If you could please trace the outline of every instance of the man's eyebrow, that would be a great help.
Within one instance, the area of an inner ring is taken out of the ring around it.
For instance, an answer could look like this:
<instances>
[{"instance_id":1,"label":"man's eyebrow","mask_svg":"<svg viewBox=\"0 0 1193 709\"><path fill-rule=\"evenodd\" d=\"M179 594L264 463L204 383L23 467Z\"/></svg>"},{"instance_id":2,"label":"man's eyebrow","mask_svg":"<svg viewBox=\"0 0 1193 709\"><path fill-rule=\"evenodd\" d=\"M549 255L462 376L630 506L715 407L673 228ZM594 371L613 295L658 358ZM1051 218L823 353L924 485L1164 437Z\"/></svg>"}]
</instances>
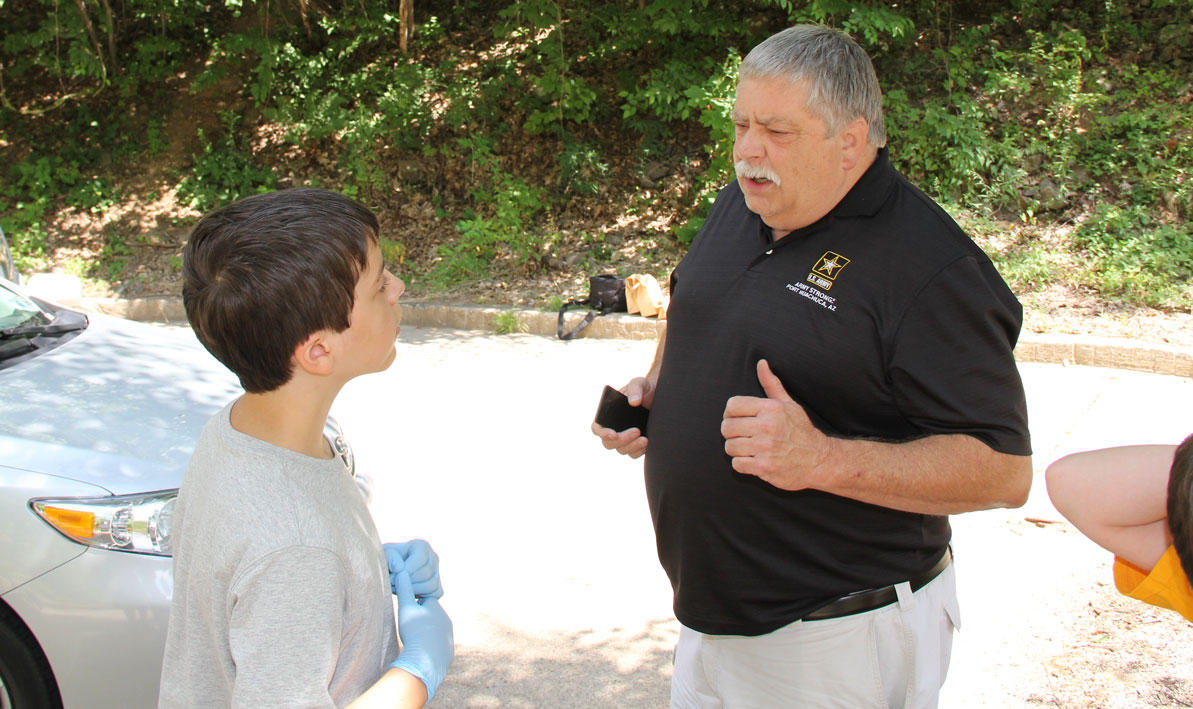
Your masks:
<instances>
[{"instance_id":1,"label":"man's eyebrow","mask_svg":"<svg viewBox=\"0 0 1193 709\"><path fill-rule=\"evenodd\" d=\"M757 122L762 125L770 127L779 127L794 130L798 128L798 123L782 116L759 116Z\"/></svg>"},{"instance_id":2,"label":"man's eyebrow","mask_svg":"<svg viewBox=\"0 0 1193 709\"><path fill-rule=\"evenodd\" d=\"M796 122L781 116L774 116L762 115L757 117L755 122L761 125L769 127L781 127L793 130L798 127ZM731 112L731 119L735 121L742 121L747 120L746 115L736 110Z\"/></svg>"}]
</instances>

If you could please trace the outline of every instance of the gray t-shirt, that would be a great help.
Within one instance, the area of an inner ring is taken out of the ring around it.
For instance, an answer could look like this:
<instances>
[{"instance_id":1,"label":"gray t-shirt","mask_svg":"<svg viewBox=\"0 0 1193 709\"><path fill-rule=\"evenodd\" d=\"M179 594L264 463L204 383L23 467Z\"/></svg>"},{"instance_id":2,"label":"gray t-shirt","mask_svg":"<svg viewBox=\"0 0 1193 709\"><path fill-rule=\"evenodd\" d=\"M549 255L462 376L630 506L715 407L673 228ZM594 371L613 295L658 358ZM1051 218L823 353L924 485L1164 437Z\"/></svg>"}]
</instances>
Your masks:
<instances>
[{"instance_id":1,"label":"gray t-shirt","mask_svg":"<svg viewBox=\"0 0 1193 709\"><path fill-rule=\"evenodd\" d=\"M361 493L340 458L319 459L281 448L236 431L229 422L230 404L208 422L197 444L183 480L172 521L174 538L174 589L162 674L160 701L162 707L250 706L327 707L348 704L376 682L399 653L388 571L378 534Z\"/></svg>"}]
</instances>

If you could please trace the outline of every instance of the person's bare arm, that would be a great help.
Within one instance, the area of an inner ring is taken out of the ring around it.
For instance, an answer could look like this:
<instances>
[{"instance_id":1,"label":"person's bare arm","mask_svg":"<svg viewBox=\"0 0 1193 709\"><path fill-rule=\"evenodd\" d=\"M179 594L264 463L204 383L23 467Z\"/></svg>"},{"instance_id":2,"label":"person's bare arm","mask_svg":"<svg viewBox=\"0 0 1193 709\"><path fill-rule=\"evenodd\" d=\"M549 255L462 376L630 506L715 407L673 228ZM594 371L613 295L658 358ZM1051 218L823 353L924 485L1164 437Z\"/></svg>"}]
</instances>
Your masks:
<instances>
[{"instance_id":1,"label":"person's bare arm","mask_svg":"<svg viewBox=\"0 0 1193 709\"><path fill-rule=\"evenodd\" d=\"M1004 455L969 435L936 435L901 443L829 437L814 427L801 405L792 399L764 360L759 362L758 375L768 398L739 396L728 401L722 426L726 449L737 472L756 476L777 487L788 490L816 489L880 506L923 514L949 514L998 507L1022 506L1030 489L1032 469L1030 456Z\"/></svg>"},{"instance_id":2,"label":"person's bare arm","mask_svg":"<svg viewBox=\"0 0 1193 709\"><path fill-rule=\"evenodd\" d=\"M650 408L658 380L665 346L666 332L665 325L660 329L658 345L650 368L645 377L634 378L621 389L632 405ZM592 432L600 438L604 447L636 459L644 454L649 441L635 427L627 431L617 432L593 422L591 426Z\"/></svg>"},{"instance_id":3,"label":"person's bare arm","mask_svg":"<svg viewBox=\"0 0 1193 709\"><path fill-rule=\"evenodd\" d=\"M1087 451L1068 455L1052 463L1045 472L1049 496L1059 512L1092 541L1139 568L1151 570L1172 543L1167 521L1167 485L1176 445L1139 445Z\"/></svg>"},{"instance_id":4,"label":"person's bare arm","mask_svg":"<svg viewBox=\"0 0 1193 709\"><path fill-rule=\"evenodd\" d=\"M422 680L399 668L391 668L368 690L349 705L350 709L417 709L427 702L427 689Z\"/></svg>"}]
</instances>

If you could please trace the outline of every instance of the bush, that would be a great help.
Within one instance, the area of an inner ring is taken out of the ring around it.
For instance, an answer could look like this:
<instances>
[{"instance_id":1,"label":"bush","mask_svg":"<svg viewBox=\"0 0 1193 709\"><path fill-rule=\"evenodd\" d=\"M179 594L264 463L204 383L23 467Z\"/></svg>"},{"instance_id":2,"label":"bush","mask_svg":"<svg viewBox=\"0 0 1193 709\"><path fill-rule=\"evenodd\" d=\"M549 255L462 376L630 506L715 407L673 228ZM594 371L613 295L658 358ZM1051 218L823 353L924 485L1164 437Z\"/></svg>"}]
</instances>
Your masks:
<instances>
[{"instance_id":1,"label":"bush","mask_svg":"<svg viewBox=\"0 0 1193 709\"><path fill-rule=\"evenodd\" d=\"M193 157L194 165L190 172L178 183L179 195L192 207L203 213L251 194L269 191L276 185L276 178L271 169L256 164L242 133L237 131L240 121L240 117L230 111L221 111L220 116L222 131L213 139L209 140L200 128L199 136L202 147L202 153Z\"/></svg>"},{"instance_id":2,"label":"bush","mask_svg":"<svg viewBox=\"0 0 1193 709\"><path fill-rule=\"evenodd\" d=\"M1193 224L1157 223L1146 208L1136 206L1125 209L1114 206L1100 206L1077 229L1073 241L1091 257L1085 271L1079 275L1083 283L1106 295L1132 302L1154 306L1189 310L1193 305Z\"/></svg>"},{"instance_id":3,"label":"bush","mask_svg":"<svg viewBox=\"0 0 1193 709\"><path fill-rule=\"evenodd\" d=\"M649 254L656 237L681 250L697 232L716 189L732 179L730 114L740 58L761 39L796 22L821 22L849 30L872 56L883 85L892 158L906 175L940 201L979 214L1036 226L1075 224L1071 248L1091 265L1068 280L1115 297L1187 309L1187 245L1193 206L1193 99L1188 78L1193 56L1193 0L1089 3L1054 0L894 3L871 0L685 0L420 3L408 55L399 50L396 3L131 0L75 6L44 0L0 3L0 154L0 219L26 264L51 257L45 224L65 209L102 213L124 198L122 169L139 156L164 156L182 132L168 110L179 93L234 86L237 110L202 128L192 168L169 175L151 189L177 192L202 210L280 184L275 167L302 183L318 182L384 209L418 194L449 227L432 244L402 237L403 256L428 267L434 281L446 286L511 268L529 271L565 236L592 232L591 223L564 228L558 221L613 208L638 218L667 190L673 214L627 236ZM1022 247L994 254L1025 288L1042 281L1051 263L1047 254ZM614 257L613 241L597 233L578 264ZM667 184L636 179L650 163L666 163Z\"/></svg>"}]
</instances>

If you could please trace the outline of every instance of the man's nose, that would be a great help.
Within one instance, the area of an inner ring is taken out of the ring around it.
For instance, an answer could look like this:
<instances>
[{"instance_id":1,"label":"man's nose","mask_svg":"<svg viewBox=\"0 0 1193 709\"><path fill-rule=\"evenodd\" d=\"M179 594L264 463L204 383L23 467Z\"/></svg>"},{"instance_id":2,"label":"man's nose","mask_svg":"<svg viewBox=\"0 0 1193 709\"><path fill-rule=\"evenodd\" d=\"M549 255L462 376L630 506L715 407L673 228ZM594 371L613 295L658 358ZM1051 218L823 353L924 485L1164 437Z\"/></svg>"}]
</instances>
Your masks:
<instances>
[{"instance_id":1,"label":"man's nose","mask_svg":"<svg viewBox=\"0 0 1193 709\"><path fill-rule=\"evenodd\" d=\"M761 157L763 154L762 144L758 137L758 129L749 125L746 129L742 130L737 134L734 145L735 159L749 159Z\"/></svg>"}]
</instances>

